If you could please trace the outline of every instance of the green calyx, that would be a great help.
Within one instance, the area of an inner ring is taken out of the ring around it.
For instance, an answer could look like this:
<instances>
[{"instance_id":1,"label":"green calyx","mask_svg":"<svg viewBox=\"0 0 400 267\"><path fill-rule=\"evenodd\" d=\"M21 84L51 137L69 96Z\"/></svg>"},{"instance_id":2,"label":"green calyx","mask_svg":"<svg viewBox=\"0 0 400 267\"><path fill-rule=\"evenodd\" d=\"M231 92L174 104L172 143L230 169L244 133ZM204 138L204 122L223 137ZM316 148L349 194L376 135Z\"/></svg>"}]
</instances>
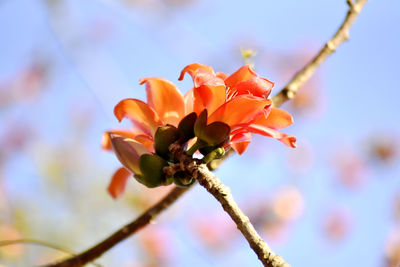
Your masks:
<instances>
[{"instance_id":1,"label":"green calyx","mask_svg":"<svg viewBox=\"0 0 400 267\"><path fill-rule=\"evenodd\" d=\"M207 111L206 109L201 112L196 121L194 125L194 132L196 137L201 140L209 146L218 146L229 140L230 128L226 123L220 122L214 122L208 125L207 124Z\"/></svg>"},{"instance_id":2,"label":"green calyx","mask_svg":"<svg viewBox=\"0 0 400 267\"><path fill-rule=\"evenodd\" d=\"M169 148L169 146L180 138L180 134L178 129L175 127L171 125L167 125L167 126L158 127L154 137L155 142L154 143L154 147L157 154L166 159L168 159L170 155Z\"/></svg>"},{"instance_id":3,"label":"green calyx","mask_svg":"<svg viewBox=\"0 0 400 267\"><path fill-rule=\"evenodd\" d=\"M169 165L164 159L157 155L149 154L143 154L140 158L139 163L141 174L135 174L134 176L137 181L141 183L147 187L152 188L160 186L165 184L169 182L167 180L163 171L164 166L165 167Z\"/></svg>"},{"instance_id":4,"label":"green calyx","mask_svg":"<svg viewBox=\"0 0 400 267\"><path fill-rule=\"evenodd\" d=\"M178 126L179 133L180 133L182 138L182 142L186 142L191 139L195 137L194 128L195 123L197 119L197 115L194 111L183 118L180 122Z\"/></svg>"},{"instance_id":5,"label":"green calyx","mask_svg":"<svg viewBox=\"0 0 400 267\"><path fill-rule=\"evenodd\" d=\"M225 149L221 147L220 147L213 150L204 156L202 160L207 164L208 163L212 161L212 160L219 159L225 154Z\"/></svg>"},{"instance_id":6,"label":"green calyx","mask_svg":"<svg viewBox=\"0 0 400 267\"><path fill-rule=\"evenodd\" d=\"M195 181L195 179L187 173L183 171L181 171L174 174L173 181L175 184L176 185L180 187L188 187L194 183Z\"/></svg>"}]
</instances>

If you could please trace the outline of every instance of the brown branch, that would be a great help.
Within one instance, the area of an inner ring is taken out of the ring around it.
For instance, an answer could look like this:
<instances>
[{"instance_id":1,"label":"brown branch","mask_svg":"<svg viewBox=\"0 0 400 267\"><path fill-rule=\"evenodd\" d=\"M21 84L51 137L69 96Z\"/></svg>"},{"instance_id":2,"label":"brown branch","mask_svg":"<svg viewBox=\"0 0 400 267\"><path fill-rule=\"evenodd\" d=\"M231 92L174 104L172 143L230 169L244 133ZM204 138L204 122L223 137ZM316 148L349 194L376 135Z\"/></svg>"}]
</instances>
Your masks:
<instances>
[{"instance_id":1,"label":"brown branch","mask_svg":"<svg viewBox=\"0 0 400 267\"><path fill-rule=\"evenodd\" d=\"M91 248L73 257L64 260L58 263L50 264L44 267L78 267L83 266L88 263L96 259L120 242L124 240L128 237L141 229L154 220L160 213L166 209L171 205L182 195L191 187L185 188L175 187L162 199L154 205L147 210L140 216L132 222L126 225L107 238Z\"/></svg>"},{"instance_id":2,"label":"brown branch","mask_svg":"<svg viewBox=\"0 0 400 267\"><path fill-rule=\"evenodd\" d=\"M274 106L278 107L288 100L294 98L298 90L312 75L316 70L326 59L330 55L335 51L342 42L349 39L349 30L355 20L368 0L356 0L354 3L353 0L346 0L347 4L349 5L349 9L345 18L343 22L337 31L329 41L325 44L314 58L296 74L288 84L276 95L272 98Z\"/></svg>"},{"instance_id":3,"label":"brown branch","mask_svg":"<svg viewBox=\"0 0 400 267\"><path fill-rule=\"evenodd\" d=\"M186 154L179 144L173 144L170 146L170 150L174 155L175 159L179 160L183 169L190 173L200 184L220 202L223 208L229 215L236 224L237 227L246 239L250 246L264 266L273 267L291 267L283 259L283 258L273 252L266 243L258 234L248 218L240 209L234 200L229 188L223 184L221 182L208 168L206 164L201 162L200 160L194 159Z\"/></svg>"}]
</instances>

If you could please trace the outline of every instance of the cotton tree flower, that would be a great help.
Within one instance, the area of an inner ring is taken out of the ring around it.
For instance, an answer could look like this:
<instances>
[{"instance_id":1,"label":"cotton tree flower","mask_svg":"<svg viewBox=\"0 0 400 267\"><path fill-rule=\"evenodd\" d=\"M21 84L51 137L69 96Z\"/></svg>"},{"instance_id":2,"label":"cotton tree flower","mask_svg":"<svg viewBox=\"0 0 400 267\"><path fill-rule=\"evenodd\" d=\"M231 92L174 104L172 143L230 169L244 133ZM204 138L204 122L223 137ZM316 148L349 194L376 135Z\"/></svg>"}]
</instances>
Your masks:
<instances>
[{"instance_id":1,"label":"cotton tree flower","mask_svg":"<svg viewBox=\"0 0 400 267\"><path fill-rule=\"evenodd\" d=\"M212 67L196 63L184 67L178 80L182 80L186 72L193 78L194 86L185 96L186 111L193 111L199 114L203 109L207 109L209 115L208 122L220 121L229 125L231 129L230 140L231 147L241 154L244 152L251 140L252 133L255 133L275 138L281 141L288 146L295 147L296 138L276 131L292 124L293 120L290 114L281 109L271 107L271 101L268 97L274 84L269 80L260 77L253 71L249 65L243 66L230 76L219 72L215 73Z\"/></svg>"},{"instance_id":2,"label":"cotton tree flower","mask_svg":"<svg viewBox=\"0 0 400 267\"><path fill-rule=\"evenodd\" d=\"M181 173L173 177L162 176L162 167L176 163L168 149L169 145L174 142L178 142L184 149L188 148L187 153L192 154L198 150L208 159L211 154L216 157L231 147L240 154L244 152L251 140L251 136L255 133L275 138L289 146L295 147L295 137L276 131L293 123L291 115L285 111L271 106L272 102L268 97L274 84L267 79L259 77L248 65L242 67L230 76L223 73L215 73L210 66L194 63L184 68L179 76L180 81L187 72L193 78L194 86L183 96L175 85L166 79L155 77L141 79L140 84L146 84L147 103L137 99L124 99L115 106L114 113L119 121L126 118L132 122L133 128L129 130L109 130L103 136L102 147L107 150L113 149L124 168L118 170L114 175L109 187L109 191L113 197L119 197L131 172L139 182L149 187L164 185L174 182L178 185L184 186L190 183L193 179ZM155 164L157 168L151 168ZM152 172L156 173L155 177Z\"/></svg>"}]
</instances>

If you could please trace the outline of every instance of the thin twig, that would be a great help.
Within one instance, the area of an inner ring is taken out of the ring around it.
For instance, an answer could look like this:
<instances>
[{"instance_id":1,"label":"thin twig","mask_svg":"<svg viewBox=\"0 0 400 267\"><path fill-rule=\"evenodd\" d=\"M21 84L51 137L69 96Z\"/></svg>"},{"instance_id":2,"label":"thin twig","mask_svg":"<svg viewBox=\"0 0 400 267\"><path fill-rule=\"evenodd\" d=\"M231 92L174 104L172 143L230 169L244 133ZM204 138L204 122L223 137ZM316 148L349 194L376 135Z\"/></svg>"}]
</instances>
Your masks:
<instances>
[{"instance_id":1,"label":"thin twig","mask_svg":"<svg viewBox=\"0 0 400 267\"><path fill-rule=\"evenodd\" d=\"M107 238L96 245L81 253L71 258L69 258L57 263L47 265L44 267L78 267L83 266L88 263L98 258L104 253L128 237L141 229L154 220L161 212L165 210L190 188L190 187L187 188L175 187L162 199L154 205L147 210L140 216L132 222L126 225Z\"/></svg>"},{"instance_id":2,"label":"thin twig","mask_svg":"<svg viewBox=\"0 0 400 267\"><path fill-rule=\"evenodd\" d=\"M45 241L27 238L21 238L23 239L5 240L1 240L0 243L0 247L5 246L15 245L18 244L25 243L42 246L63 252L72 256L73 256L77 255L75 253L67 249L51 243ZM96 263L90 263L94 265L94 266L101 267L101 265Z\"/></svg>"},{"instance_id":3,"label":"thin twig","mask_svg":"<svg viewBox=\"0 0 400 267\"><path fill-rule=\"evenodd\" d=\"M349 39L349 30L353 23L368 0L357 0L354 2L351 0L347 0L347 4L349 5L349 9L345 18L343 22L337 31L329 41L325 44L314 58L298 72L286 86L276 95L272 98L274 106L278 107L288 100L294 98L298 90L312 75L316 70L326 59L330 55L335 51L342 42Z\"/></svg>"},{"instance_id":4,"label":"thin twig","mask_svg":"<svg viewBox=\"0 0 400 267\"><path fill-rule=\"evenodd\" d=\"M240 209L233 198L229 188L223 184L221 182L208 168L207 165L198 160L194 159L186 154L179 144L172 144L170 147L170 151L174 154L174 158L180 161L182 166L185 166L187 172L188 172L210 193L220 202L223 208L229 215L236 224L237 227L246 239L250 246L264 266L273 267L291 267L283 259L283 258L273 252L262 238L260 237L248 218Z\"/></svg>"}]
</instances>

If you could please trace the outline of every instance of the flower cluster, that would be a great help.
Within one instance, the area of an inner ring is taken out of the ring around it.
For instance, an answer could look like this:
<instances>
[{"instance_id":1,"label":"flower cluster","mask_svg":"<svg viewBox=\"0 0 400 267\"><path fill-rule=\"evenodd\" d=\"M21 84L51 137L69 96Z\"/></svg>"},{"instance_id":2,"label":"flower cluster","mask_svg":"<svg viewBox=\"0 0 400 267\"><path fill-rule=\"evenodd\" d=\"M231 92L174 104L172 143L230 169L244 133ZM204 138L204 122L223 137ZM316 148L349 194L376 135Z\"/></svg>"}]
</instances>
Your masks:
<instances>
[{"instance_id":1,"label":"flower cluster","mask_svg":"<svg viewBox=\"0 0 400 267\"><path fill-rule=\"evenodd\" d=\"M180 144L190 155L197 151L205 156L212 152L219 151L220 156L226 150L231 148L241 155L246 150L254 133L275 138L289 146L295 147L295 137L276 131L293 123L291 115L285 111L271 106L271 101L268 97L274 84L270 81L257 75L248 65L242 67L229 76L220 72L215 73L212 67L197 63L185 66L180 75L179 80L183 79L186 73L192 77L194 86L183 96L173 83L163 78L153 77L141 79L140 84L146 84L147 103L137 99L125 99L116 105L114 113L119 121L126 118L132 122L133 128L129 130L109 130L103 136L102 145L104 149L113 150L124 167L118 170L114 175L108 189L111 195L115 198L122 194L127 180L131 172L140 183L148 187L155 187L174 183L180 186L187 186L193 183L193 179L178 171L172 178L164 174L163 168L174 163L174 159L168 149L169 145L175 142Z\"/></svg>"}]
</instances>

